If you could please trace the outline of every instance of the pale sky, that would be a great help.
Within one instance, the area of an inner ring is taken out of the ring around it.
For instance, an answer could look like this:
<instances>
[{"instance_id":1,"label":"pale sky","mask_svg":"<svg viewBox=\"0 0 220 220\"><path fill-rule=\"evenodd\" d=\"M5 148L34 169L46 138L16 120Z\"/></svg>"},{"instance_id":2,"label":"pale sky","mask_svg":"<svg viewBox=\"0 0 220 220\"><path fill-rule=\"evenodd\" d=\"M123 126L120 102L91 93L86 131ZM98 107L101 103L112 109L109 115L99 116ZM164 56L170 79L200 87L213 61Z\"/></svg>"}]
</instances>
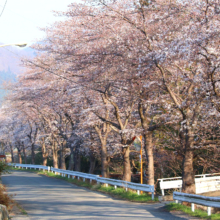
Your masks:
<instances>
[{"instance_id":1,"label":"pale sky","mask_svg":"<svg viewBox=\"0 0 220 220\"><path fill-rule=\"evenodd\" d=\"M0 43L8 44L13 43L27 42L29 44L39 40L44 37L44 32L40 31L37 27L44 27L48 26L54 22L63 18L53 16L52 10L59 11L66 11L69 4L78 0L7 0L5 9L0 19ZM6 0L0 0L0 15L1 13Z\"/></svg>"}]
</instances>

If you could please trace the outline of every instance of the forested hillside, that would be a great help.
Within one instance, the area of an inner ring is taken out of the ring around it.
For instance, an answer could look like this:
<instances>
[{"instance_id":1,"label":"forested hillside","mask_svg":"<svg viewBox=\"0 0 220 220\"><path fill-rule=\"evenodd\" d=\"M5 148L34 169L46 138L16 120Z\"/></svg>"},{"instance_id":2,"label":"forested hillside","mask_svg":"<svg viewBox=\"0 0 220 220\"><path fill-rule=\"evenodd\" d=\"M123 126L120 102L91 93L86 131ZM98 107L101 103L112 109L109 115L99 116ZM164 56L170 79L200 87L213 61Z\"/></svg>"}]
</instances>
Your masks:
<instances>
[{"instance_id":1,"label":"forested hillside","mask_svg":"<svg viewBox=\"0 0 220 220\"><path fill-rule=\"evenodd\" d=\"M17 48L14 46L6 46L8 47L4 47L0 48L0 99L1 101L6 94L7 93L3 86L7 85L10 82L14 82L17 80L17 76L24 71L25 67L22 67L22 63L21 59L25 57L33 58L35 55L34 50L27 48L23 49ZM5 45L2 43L0 43L0 45Z\"/></svg>"}]
</instances>

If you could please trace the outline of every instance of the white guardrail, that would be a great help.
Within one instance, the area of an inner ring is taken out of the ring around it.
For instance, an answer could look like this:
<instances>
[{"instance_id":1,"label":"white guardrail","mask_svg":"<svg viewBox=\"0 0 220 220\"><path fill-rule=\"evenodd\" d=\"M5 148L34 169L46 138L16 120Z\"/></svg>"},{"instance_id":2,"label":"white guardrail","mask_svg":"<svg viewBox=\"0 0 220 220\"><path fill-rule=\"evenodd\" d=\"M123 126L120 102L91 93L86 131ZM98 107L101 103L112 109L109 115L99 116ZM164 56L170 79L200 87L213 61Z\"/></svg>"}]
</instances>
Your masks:
<instances>
[{"instance_id":1,"label":"white guardrail","mask_svg":"<svg viewBox=\"0 0 220 220\"><path fill-rule=\"evenodd\" d=\"M50 171L50 167L48 166L39 165L25 164L12 163L8 163L9 166L14 166L16 168L24 168L29 169L27 168L32 168L36 170L37 169L41 170L45 170Z\"/></svg>"},{"instance_id":2,"label":"white guardrail","mask_svg":"<svg viewBox=\"0 0 220 220\"><path fill-rule=\"evenodd\" d=\"M173 195L173 199L177 201L175 202L178 203L178 201L184 202L188 202L191 203L191 210L194 212L195 209L194 204L199 204L205 206L207 206L207 212L209 217L211 214L211 207L213 207L220 208L220 197L210 197L198 195L192 194L182 193L178 192L174 192Z\"/></svg>"},{"instance_id":3,"label":"white guardrail","mask_svg":"<svg viewBox=\"0 0 220 220\"><path fill-rule=\"evenodd\" d=\"M56 174L62 175L64 177L66 176L73 179L76 177L79 179L79 178L83 178L83 181L85 181L85 179L89 179L91 184L92 180L93 180L97 182L97 184L102 183L106 185L104 186L113 185L115 188L120 187L124 187L126 190L129 189L137 190L138 195L140 195L140 191L149 192L151 193L151 197L153 201L154 199L154 187L153 185L141 184L129 182L121 180L99 177L99 175L97 175L85 173L74 171L59 169L51 167L38 165L26 164L8 163L8 165L20 168L24 168L28 169L28 168L38 169L47 170L48 172L50 171Z\"/></svg>"},{"instance_id":4,"label":"white guardrail","mask_svg":"<svg viewBox=\"0 0 220 220\"><path fill-rule=\"evenodd\" d=\"M220 173L216 173L212 174L209 174L195 175L195 180L196 194L214 191L220 190ZM165 195L164 192L165 189L182 189L182 177L172 177L174 178L169 178L157 179L160 181L159 183L162 194L163 197Z\"/></svg>"}]
</instances>

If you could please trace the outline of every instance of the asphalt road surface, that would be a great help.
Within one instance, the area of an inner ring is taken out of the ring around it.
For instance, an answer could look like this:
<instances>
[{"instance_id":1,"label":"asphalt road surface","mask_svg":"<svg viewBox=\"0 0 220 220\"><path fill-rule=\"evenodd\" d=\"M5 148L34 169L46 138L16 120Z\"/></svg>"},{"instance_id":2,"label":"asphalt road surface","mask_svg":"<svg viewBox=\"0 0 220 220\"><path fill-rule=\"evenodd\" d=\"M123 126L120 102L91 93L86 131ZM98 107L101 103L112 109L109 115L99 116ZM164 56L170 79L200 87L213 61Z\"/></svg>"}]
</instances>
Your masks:
<instances>
[{"instance_id":1,"label":"asphalt road surface","mask_svg":"<svg viewBox=\"0 0 220 220\"><path fill-rule=\"evenodd\" d=\"M134 203L115 199L103 194L91 191L87 189L79 187L62 180L55 179L29 172L15 171L10 174L4 175L2 177L2 181L7 187L9 192L16 194L14 198L27 212L29 216L16 217L12 220L22 219L20 220L52 220L75 219L115 219L120 220L124 219L128 220L149 219L153 219L157 220L162 219L170 220L175 219L180 220L191 219L184 215L172 214L166 211L163 203L153 204L146 204Z\"/></svg>"}]
</instances>

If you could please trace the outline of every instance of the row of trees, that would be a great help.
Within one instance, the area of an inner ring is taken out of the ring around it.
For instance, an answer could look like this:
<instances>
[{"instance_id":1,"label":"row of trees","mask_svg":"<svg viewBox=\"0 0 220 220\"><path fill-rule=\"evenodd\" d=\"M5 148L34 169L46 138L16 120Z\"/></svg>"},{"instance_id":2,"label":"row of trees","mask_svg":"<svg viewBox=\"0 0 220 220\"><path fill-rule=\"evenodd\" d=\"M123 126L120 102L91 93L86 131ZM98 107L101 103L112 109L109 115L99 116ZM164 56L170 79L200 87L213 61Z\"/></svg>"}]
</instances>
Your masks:
<instances>
[{"instance_id":1,"label":"row of trees","mask_svg":"<svg viewBox=\"0 0 220 220\"><path fill-rule=\"evenodd\" d=\"M41 146L45 165L47 162L48 150L52 151L53 157L53 166L58 168L58 150L61 158L61 168L66 170L65 159L68 148L71 156L69 169L73 169L74 163L81 153L90 157L90 171L94 170L94 158L100 158L102 166L102 175L107 178L110 159L117 155L123 160L123 180L131 181L131 171L130 154L133 137L137 135L143 135L147 164L148 184L154 185L155 165L154 159L163 161L164 157L174 160L168 164L176 163L175 158L182 159L183 192L195 193L194 166L194 161L205 170L213 171L220 166L216 166L218 159L220 103L219 68L220 37L219 33L220 17L219 0L168 0L136 0L132 1L120 0L113 1L95 0L90 0L83 3L71 4L67 12L57 12L57 16L66 16L66 20L52 25L44 29L47 37L33 47L39 54L32 60L23 60L27 70L20 78L18 82L10 87L12 91L6 98L1 110L1 138L12 150L15 146L20 153L26 147L31 148L33 164L36 142ZM172 164L170 173L174 173L176 165ZM212 155L212 161L206 155ZM173 154L176 158L169 156Z\"/></svg>"}]
</instances>

